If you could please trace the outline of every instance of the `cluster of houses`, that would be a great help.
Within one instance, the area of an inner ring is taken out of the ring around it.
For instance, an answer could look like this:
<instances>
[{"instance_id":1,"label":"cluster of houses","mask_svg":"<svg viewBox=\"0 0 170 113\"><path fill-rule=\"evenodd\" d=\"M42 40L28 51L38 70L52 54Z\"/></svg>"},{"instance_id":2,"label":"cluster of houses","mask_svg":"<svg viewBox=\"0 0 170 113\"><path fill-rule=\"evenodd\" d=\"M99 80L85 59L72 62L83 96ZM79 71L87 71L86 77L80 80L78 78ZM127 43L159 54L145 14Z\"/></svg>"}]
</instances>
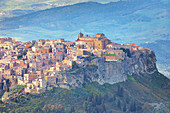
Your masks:
<instances>
[{"instance_id":1,"label":"cluster of houses","mask_svg":"<svg viewBox=\"0 0 170 113\"><path fill-rule=\"evenodd\" d=\"M11 81L11 85L26 85L25 93L40 93L45 91L49 86L54 85L52 86L67 88L66 83L67 85L67 78L60 73L62 72L71 70L73 66L73 62L79 64L83 63L84 60L92 55L95 57L104 57L108 61L120 61L126 58L131 57L127 54L131 54L136 51L145 49L145 48L137 46L134 44L120 44L111 42L103 33L97 33L95 37L85 36L81 33L78 33L78 39L74 42L66 41L62 39L47 40L41 39L37 42L38 41L30 41L24 42L12 40L13 39L8 37L6 38L0 38L0 80L7 79Z\"/></svg>"}]
</instances>

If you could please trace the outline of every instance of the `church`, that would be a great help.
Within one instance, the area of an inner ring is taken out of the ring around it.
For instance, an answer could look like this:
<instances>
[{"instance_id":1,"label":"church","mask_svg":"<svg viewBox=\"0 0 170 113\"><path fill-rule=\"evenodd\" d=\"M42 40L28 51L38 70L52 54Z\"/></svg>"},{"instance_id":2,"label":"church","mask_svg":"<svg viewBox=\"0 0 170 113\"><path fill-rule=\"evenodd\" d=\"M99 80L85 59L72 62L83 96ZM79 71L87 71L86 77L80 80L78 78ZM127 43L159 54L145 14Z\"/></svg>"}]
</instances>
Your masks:
<instances>
[{"instance_id":1,"label":"church","mask_svg":"<svg viewBox=\"0 0 170 113\"><path fill-rule=\"evenodd\" d=\"M78 35L78 39L76 41L77 46L78 44L78 48L83 49L84 48L99 49L106 49L106 45L111 42L110 41L110 40L106 38L104 34L102 33L97 33L95 37L88 36L84 36L84 34L80 32Z\"/></svg>"}]
</instances>

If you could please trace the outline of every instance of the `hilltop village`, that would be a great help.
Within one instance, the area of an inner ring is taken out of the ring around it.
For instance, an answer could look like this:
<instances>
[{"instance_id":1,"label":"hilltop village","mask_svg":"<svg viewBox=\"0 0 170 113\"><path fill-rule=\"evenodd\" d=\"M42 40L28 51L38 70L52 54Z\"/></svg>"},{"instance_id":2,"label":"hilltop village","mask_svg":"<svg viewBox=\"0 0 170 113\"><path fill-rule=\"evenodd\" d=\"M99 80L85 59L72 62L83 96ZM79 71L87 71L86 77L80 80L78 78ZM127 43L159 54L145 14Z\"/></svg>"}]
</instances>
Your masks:
<instances>
[{"instance_id":1,"label":"hilltop village","mask_svg":"<svg viewBox=\"0 0 170 113\"><path fill-rule=\"evenodd\" d=\"M47 40L41 39L37 42L38 41L28 41L26 42L16 41L9 37L5 38L0 38L0 83L1 89L7 90L8 89L14 87L18 85L25 85L26 87L23 92L26 93L34 94L43 92L48 89L49 86L53 86L58 87L67 88L66 83L68 82L66 77L65 77L60 73L74 69L77 66L83 64L84 61L91 57L96 58L105 58L105 62L112 61L118 62L122 61L127 58L128 58L137 51L147 50L147 48L141 47L134 44L121 44L112 42L102 33L97 33L95 37L88 36L84 36L83 33L78 33L78 39L74 42L66 41L62 39Z\"/></svg>"}]
</instances>

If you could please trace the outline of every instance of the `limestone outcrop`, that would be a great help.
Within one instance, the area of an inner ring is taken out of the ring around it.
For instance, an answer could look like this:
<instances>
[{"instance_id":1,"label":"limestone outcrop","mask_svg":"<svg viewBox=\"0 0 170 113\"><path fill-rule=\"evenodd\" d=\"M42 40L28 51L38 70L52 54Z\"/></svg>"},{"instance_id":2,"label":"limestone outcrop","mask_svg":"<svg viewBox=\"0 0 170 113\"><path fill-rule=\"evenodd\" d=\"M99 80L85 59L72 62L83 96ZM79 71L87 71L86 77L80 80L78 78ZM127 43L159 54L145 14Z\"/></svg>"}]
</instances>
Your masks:
<instances>
[{"instance_id":1,"label":"limestone outcrop","mask_svg":"<svg viewBox=\"0 0 170 113\"><path fill-rule=\"evenodd\" d=\"M156 57L153 51L149 49L148 50L146 49L147 50L133 52L130 58L128 57L121 61L105 61L105 59L103 58L96 58L90 61L85 61L83 64L79 65L79 68L71 70L71 71L63 73L62 74L66 79L66 84L69 88L73 88L82 87L83 83L90 82L97 82L102 85L102 84L107 83L112 84L125 81L127 80L127 74L132 75L139 76L151 74L157 71L156 64Z\"/></svg>"}]
</instances>

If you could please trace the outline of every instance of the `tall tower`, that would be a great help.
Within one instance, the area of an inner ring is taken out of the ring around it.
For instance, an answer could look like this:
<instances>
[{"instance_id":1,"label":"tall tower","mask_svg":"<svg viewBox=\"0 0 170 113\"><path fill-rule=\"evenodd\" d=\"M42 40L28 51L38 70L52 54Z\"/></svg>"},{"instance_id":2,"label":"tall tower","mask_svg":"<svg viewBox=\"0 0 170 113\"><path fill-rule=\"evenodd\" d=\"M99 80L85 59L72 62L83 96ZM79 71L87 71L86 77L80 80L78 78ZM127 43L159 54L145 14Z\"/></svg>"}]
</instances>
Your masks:
<instances>
[{"instance_id":1,"label":"tall tower","mask_svg":"<svg viewBox=\"0 0 170 113\"><path fill-rule=\"evenodd\" d=\"M78 35L78 41L82 36L83 38L83 33L80 32Z\"/></svg>"}]
</instances>

